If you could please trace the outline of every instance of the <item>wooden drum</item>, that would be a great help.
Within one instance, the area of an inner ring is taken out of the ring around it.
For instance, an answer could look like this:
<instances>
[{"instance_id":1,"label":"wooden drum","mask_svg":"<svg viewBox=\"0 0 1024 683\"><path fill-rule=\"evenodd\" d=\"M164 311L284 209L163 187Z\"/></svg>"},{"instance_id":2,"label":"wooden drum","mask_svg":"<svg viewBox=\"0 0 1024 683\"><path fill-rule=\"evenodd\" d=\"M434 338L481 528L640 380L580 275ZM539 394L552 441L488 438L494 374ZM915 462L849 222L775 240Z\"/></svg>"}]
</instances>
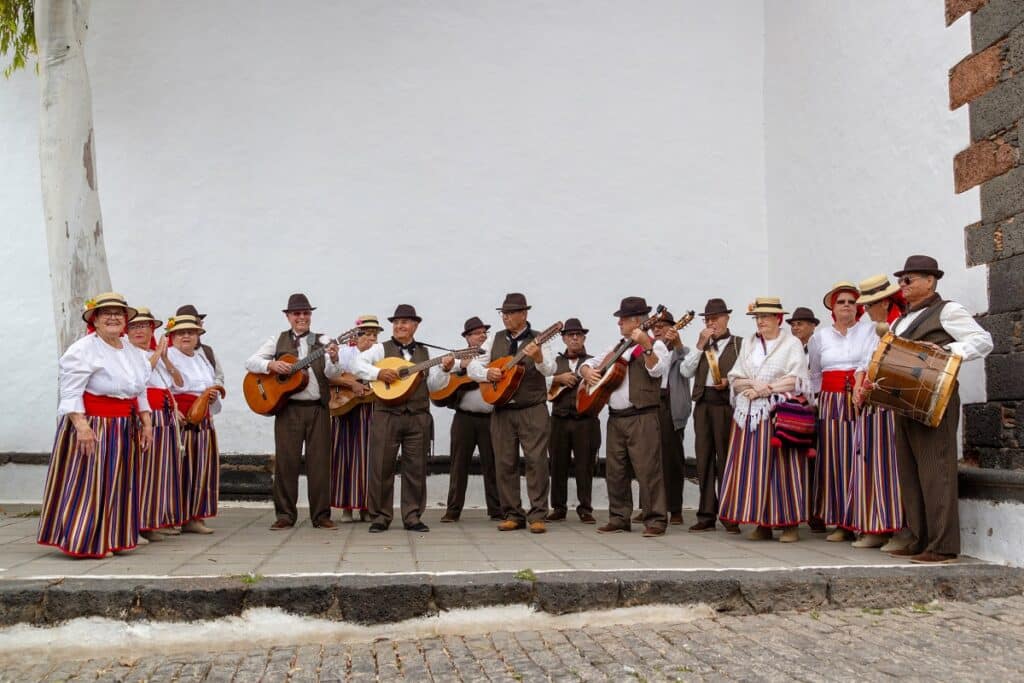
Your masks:
<instances>
[{"instance_id":1,"label":"wooden drum","mask_svg":"<svg viewBox=\"0 0 1024 683\"><path fill-rule=\"evenodd\" d=\"M880 340L867 369L867 379L875 385L866 400L871 404L889 409L899 414L936 428L943 418L947 406L957 385L957 377L962 360L960 356L926 346L917 342L901 338L888 331Z\"/></svg>"}]
</instances>

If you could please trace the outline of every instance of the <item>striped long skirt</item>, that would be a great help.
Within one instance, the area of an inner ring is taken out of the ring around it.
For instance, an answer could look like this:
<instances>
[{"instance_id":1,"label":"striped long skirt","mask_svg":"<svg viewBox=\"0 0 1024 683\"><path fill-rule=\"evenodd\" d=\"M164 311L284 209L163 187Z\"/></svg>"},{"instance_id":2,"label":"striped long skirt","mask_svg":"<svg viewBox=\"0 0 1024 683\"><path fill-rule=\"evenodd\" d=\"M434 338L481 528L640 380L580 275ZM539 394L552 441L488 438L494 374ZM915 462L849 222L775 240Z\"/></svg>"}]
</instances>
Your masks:
<instances>
[{"instance_id":1,"label":"striped long skirt","mask_svg":"<svg viewBox=\"0 0 1024 683\"><path fill-rule=\"evenodd\" d=\"M183 465L179 437L170 407L152 410L153 432L153 446L149 453L141 454L141 467L140 527L144 531L179 526L186 521L183 513L182 488L182 469Z\"/></svg>"},{"instance_id":2,"label":"striped long skirt","mask_svg":"<svg viewBox=\"0 0 1024 683\"><path fill-rule=\"evenodd\" d=\"M139 530L139 452L135 438L134 417L86 417L97 438L96 448L90 456L77 453L77 433L71 421L66 415L60 418L49 465L37 538L39 544L56 547L69 556L85 558L103 558L108 552L133 549L137 545Z\"/></svg>"},{"instance_id":3,"label":"striped long skirt","mask_svg":"<svg viewBox=\"0 0 1024 683\"><path fill-rule=\"evenodd\" d=\"M857 428L857 418L851 394L846 392L822 392L818 399L819 409L817 459L815 465L814 497L812 515L823 520L826 525L842 526L847 520L847 511L854 456L854 441Z\"/></svg>"},{"instance_id":4,"label":"striped long skirt","mask_svg":"<svg viewBox=\"0 0 1024 683\"><path fill-rule=\"evenodd\" d=\"M197 426L190 425L183 427L182 436L185 446L185 451L182 466L181 502L184 522L216 516L219 496L219 455L216 433L208 416Z\"/></svg>"},{"instance_id":5,"label":"striped long skirt","mask_svg":"<svg viewBox=\"0 0 1024 683\"><path fill-rule=\"evenodd\" d=\"M804 482L807 468L806 457L797 449L773 447L770 442L772 431L770 419L743 427L733 423L728 455L719 495L719 516L724 521L740 524L754 524L770 527L785 527L794 526L806 521L807 509L804 492Z\"/></svg>"},{"instance_id":6,"label":"striped long skirt","mask_svg":"<svg viewBox=\"0 0 1024 683\"><path fill-rule=\"evenodd\" d=\"M867 406L858 421L858 449L854 456L846 519L843 527L856 532L877 534L898 532L904 526L903 507L898 475L894 429L894 416L891 411L873 406Z\"/></svg>"},{"instance_id":7,"label":"striped long skirt","mask_svg":"<svg viewBox=\"0 0 1024 683\"><path fill-rule=\"evenodd\" d=\"M369 435L372 412L372 404L362 404L344 415L332 418L331 506L348 510L367 510L367 498L366 494L369 458Z\"/></svg>"}]
</instances>

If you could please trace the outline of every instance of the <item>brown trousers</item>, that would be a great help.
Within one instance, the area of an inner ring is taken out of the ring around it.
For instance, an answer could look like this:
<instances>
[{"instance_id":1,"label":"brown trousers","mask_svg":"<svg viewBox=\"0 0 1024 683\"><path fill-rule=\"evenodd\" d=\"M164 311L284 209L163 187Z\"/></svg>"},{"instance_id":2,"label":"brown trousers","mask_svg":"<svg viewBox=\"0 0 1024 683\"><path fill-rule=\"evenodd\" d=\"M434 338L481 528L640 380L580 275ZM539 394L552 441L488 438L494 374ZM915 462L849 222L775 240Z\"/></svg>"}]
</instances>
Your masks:
<instances>
[{"instance_id":1,"label":"brown trousers","mask_svg":"<svg viewBox=\"0 0 1024 683\"><path fill-rule=\"evenodd\" d=\"M505 520L524 521L542 521L548 511L549 475L547 455L550 428L548 411L545 402L528 408L518 409L497 409L491 419L491 436L495 455L497 483L502 510ZM530 503L530 510L525 513L521 505L519 467L519 449L521 445L525 459L527 491Z\"/></svg>"},{"instance_id":2,"label":"brown trousers","mask_svg":"<svg viewBox=\"0 0 1024 683\"><path fill-rule=\"evenodd\" d=\"M304 445L310 517L315 525L330 519L331 443L330 418L328 409L320 405L297 405L289 401L276 416L274 424L275 452L272 494L277 519L287 521L294 524L297 520L298 483Z\"/></svg>"},{"instance_id":3,"label":"brown trousers","mask_svg":"<svg viewBox=\"0 0 1024 683\"><path fill-rule=\"evenodd\" d=\"M488 516L495 517L501 515L501 507L496 480L494 451L492 446L490 430L491 414L470 412L455 410L450 432L450 481L447 502L447 514L456 518L460 516L464 506L470 463L475 449L479 450Z\"/></svg>"},{"instance_id":4,"label":"brown trousers","mask_svg":"<svg viewBox=\"0 0 1024 683\"><path fill-rule=\"evenodd\" d=\"M402 461L401 512L404 526L418 524L426 506L426 486L427 460L432 423L430 413L392 412L375 408L370 429L370 446L367 491L367 507L373 523L390 526L394 512L394 483L397 457L400 448Z\"/></svg>"},{"instance_id":5,"label":"brown trousers","mask_svg":"<svg viewBox=\"0 0 1024 683\"><path fill-rule=\"evenodd\" d=\"M667 512L671 514L681 514L684 482L684 462L685 458L683 442L683 433L685 428L678 431L674 428L671 412L669 395L665 394L661 399L659 409L663 477L666 495Z\"/></svg>"},{"instance_id":6,"label":"brown trousers","mask_svg":"<svg viewBox=\"0 0 1024 683\"><path fill-rule=\"evenodd\" d=\"M915 538L914 548L919 552L931 552L945 554L960 554L960 539L958 499L957 430L960 414L960 397L955 392L946 409L943 419L935 429L897 414L895 422L895 435L899 480L907 525Z\"/></svg>"},{"instance_id":7,"label":"brown trousers","mask_svg":"<svg viewBox=\"0 0 1024 683\"><path fill-rule=\"evenodd\" d=\"M592 514L592 485L598 450L600 446L600 424L597 418L589 417L579 419L568 417L551 416L549 447L548 448L551 477L551 508L555 511L566 512L568 503L568 477L570 469L573 468L578 504L576 510L578 514Z\"/></svg>"},{"instance_id":8,"label":"brown trousers","mask_svg":"<svg viewBox=\"0 0 1024 683\"><path fill-rule=\"evenodd\" d=\"M718 516L719 499L718 494L727 459L732 423L733 410L729 404L718 405L700 401L694 407L693 418L698 481L700 493L700 500L697 515L699 521L716 521Z\"/></svg>"},{"instance_id":9,"label":"brown trousers","mask_svg":"<svg viewBox=\"0 0 1024 683\"><path fill-rule=\"evenodd\" d=\"M659 418L657 409L649 412L626 416L609 416L607 427L606 454L606 480L609 502L609 524L624 529L629 529L633 503L632 498L631 481L634 474L639 482L640 494L646 505L643 509L645 526L664 529L667 525L665 490L663 481Z\"/></svg>"}]
</instances>

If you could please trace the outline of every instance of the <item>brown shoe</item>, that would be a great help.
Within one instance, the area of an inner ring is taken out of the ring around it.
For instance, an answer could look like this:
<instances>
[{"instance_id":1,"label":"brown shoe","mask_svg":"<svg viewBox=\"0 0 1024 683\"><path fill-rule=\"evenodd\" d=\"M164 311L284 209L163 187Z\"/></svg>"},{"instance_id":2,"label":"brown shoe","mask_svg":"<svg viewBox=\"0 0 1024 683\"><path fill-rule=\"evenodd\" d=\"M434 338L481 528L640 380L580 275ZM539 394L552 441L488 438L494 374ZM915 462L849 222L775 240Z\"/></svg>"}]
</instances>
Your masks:
<instances>
[{"instance_id":1,"label":"brown shoe","mask_svg":"<svg viewBox=\"0 0 1024 683\"><path fill-rule=\"evenodd\" d=\"M642 522L644 518L644 514L643 510L638 510L633 516L631 521L635 523L638 522Z\"/></svg>"},{"instance_id":2,"label":"brown shoe","mask_svg":"<svg viewBox=\"0 0 1024 683\"><path fill-rule=\"evenodd\" d=\"M446 513L440 520L441 523L454 523L459 521L459 516L450 513Z\"/></svg>"},{"instance_id":3,"label":"brown shoe","mask_svg":"<svg viewBox=\"0 0 1024 683\"><path fill-rule=\"evenodd\" d=\"M700 521L689 527L688 532L695 532L714 531L716 526L715 522L710 520L704 520Z\"/></svg>"},{"instance_id":4,"label":"brown shoe","mask_svg":"<svg viewBox=\"0 0 1024 683\"><path fill-rule=\"evenodd\" d=\"M292 528L295 524L285 519L278 519L270 526L270 530L282 530Z\"/></svg>"},{"instance_id":5,"label":"brown shoe","mask_svg":"<svg viewBox=\"0 0 1024 683\"><path fill-rule=\"evenodd\" d=\"M748 539L754 541L772 540L773 536L772 529L769 527L759 525L748 534Z\"/></svg>"},{"instance_id":6,"label":"brown shoe","mask_svg":"<svg viewBox=\"0 0 1024 683\"><path fill-rule=\"evenodd\" d=\"M644 528L642 535L643 538L652 537L663 536L666 532L664 528L654 527L649 526Z\"/></svg>"},{"instance_id":7,"label":"brown shoe","mask_svg":"<svg viewBox=\"0 0 1024 683\"><path fill-rule=\"evenodd\" d=\"M566 518L566 512L561 510L551 510L545 517L545 521L551 522L560 521L564 521Z\"/></svg>"},{"instance_id":8,"label":"brown shoe","mask_svg":"<svg viewBox=\"0 0 1024 683\"><path fill-rule=\"evenodd\" d=\"M335 530L338 528L337 524L329 518L314 523L313 527L322 529Z\"/></svg>"},{"instance_id":9,"label":"brown shoe","mask_svg":"<svg viewBox=\"0 0 1024 683\"><path fill-rule=\"evenodd\" d=\"M917 564L948 564L957 562L958 558L957 554L948 554L929 552L923 552L909 558L909 562Z\"/></svg>"},{"instance_id":10,"label":"brown shoe","mask_svg":"<svg viewBox=\"0 0 1024 683\"><path fill-rule=\"evenodd\" d=\"M503 531L511 531L525 528L523 523L513 519L506 519L497 526L498 530Z\"/></svg>"},{"instance_id":11,"label":"brown shoe","mask_svg":"<svg viewBox=\"0 0 1024 683\"><path fill-rule=\"evenodd\" d=\"M588 513L580 513L579 515L580 521L584 524L596 524L596 519L592 514Z\"/></svg>"},{"instance_id":12,"label":"brown shoe","mask_svg":"<svg viewBox=\"0 0 1024 683\"><path fill-rule=\"evenodd\" d=\"M541 520L537 520L529 523L529 532L536 534L541 534L546 532L545 522Z\"/></svg>"},{"instance_id":13,"label":"brown shoe","mask_svg":"<svg viewBox=\"0 0 1024 683\"><path fill-rule=\"evenodd\" d=\"M627 532L630 530L628 528L624 528L613 524L609 522L609 523L597 528L597 532L602 534L619 533Z\"/></svg>"},{"instance_id":14,"label":"brown shoe","mask_svg":"<svg viewBox=\"0 0 1024 683\"><path fill-rule=\"evenodd\" d=\"M683 517L681 513L672 513L669 520L669 524L674 525L683 525Z\"/></svg>"},{"instance_id":15,"label":"brown shoe","mask_svg":"<svg viewBox=\"0 0 1024 683\"><path fill-rule=\"evenodd\" d=\"M890 556L897 557L913 557L919 555L918 551L915 550L908 546L894 550L888 553Z\"/></svg>"},{"instance_id":16,"label":"brown shoe","mask_svg":"<svg viewBox=\"0 0 1024 683\"><path fill-rule=\"evenodd\" d=\"M728 522L723 521L723 525L727 533L734 534L740 534L741 530L739 525L734 523Z\"/></svg>"}]
</instances>

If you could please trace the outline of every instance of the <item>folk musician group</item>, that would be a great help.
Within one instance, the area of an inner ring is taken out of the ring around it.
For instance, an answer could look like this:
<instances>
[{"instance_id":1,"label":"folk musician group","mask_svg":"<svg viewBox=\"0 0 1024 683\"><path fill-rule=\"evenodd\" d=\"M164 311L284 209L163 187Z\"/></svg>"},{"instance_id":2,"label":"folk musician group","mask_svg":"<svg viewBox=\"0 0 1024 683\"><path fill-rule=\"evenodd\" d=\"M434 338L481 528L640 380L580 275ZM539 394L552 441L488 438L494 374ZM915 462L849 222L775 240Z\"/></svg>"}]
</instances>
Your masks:
<instances>
[{"instance_id":1,"label":"folk musician group","mask_svg":"<svg viewBox=\"0 0 1024 683\"><path fill-rule=\"evenodd\" d=\"M893 275L836 283L822 297L832 323L821 324L808 307L788 312L778 298L758 297L746 309L756 331L741 337L730 328L732 310L721 297L707 300L693 347L683 344L679 332L695 317L653 307L642 297L626 296L615 311L620 342L592 356L585 345L589 330L575 317L538 331L531 324L526 295L510 292L498 308L504 328L493 334L480 317L469 317L461 332L466 347L455 351L417 340L420 317L413 306L401 303L389 318L390 337L374 315L363 315L338 339L311 332L314 308L304 294L292 294L283 310L288 328L268 338L246 362L245 397L251 408L274 419L273 531L296 526L300 466L305 459L311 525L336 530L331 508L340 508L342 521L367 520L369 533L387 532L394 522L394 486L400 453L400 525L410 532L429 532L424 516L432 403L454 411L451 429L450 486L442 523L460 523L472 454L479 452L487 511L501 532L525 529L538 535L569 517L569 473L574 474L577 520L606 535L641 530L643 537L659 537L683 522L683 432L692 418L700 502L689 531L739 534L746 524L750 540L797 542L801 523L833 542L850 542L924 564L953 562L960 552L956 436L960 412L956 375L961 362L985 357L993 340L961 304L942 299L935 289L944 272L930 256L914 255ZM60 357L58 422L36 540L77 558L101 558L182 533L214 534L206 521L217 514L220 466L214 417L226 395L223 370L212 348L202 342L206 316L188 304L165 322L110 291L85 302L87 332ZM608 506L606 519L596 519L591 489L603 438ZM520 460L525 461L527 502L520 498ZM608 408L604 435L597 416ZM634 510L632 479L640 485Z\"/></svg>"}]
</instances>

